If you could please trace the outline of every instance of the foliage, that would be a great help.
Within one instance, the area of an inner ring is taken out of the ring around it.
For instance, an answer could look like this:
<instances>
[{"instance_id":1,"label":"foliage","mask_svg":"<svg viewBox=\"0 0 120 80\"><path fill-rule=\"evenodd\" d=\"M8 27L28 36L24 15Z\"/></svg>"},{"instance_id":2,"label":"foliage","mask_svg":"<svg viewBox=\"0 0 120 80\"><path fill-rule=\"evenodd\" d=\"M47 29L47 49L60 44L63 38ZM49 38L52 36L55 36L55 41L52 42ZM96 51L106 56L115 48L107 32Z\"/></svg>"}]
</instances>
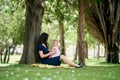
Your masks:
<instances>
[{"instance_id":1,"label":"foliage","mask_svg":"<svg viewBox=\"0 0 120 80\"><path fill-rule=\"evenodd\" d=\"M71 1L67 0L61 1L53 0L49 0L51 1L45 1L45 11L43 19L43 31L42 29L43 33L45 31L49 33L50 35L49 42L53 41L51 40L55 38L58 39L59 39L59 29L58 24L59 26L58 21L60 20L59 17L60 17L59 12L63 15L61 15L62 17L61 21L62 20L64 20L64 27L65 35L64 33L65 41L66 46L71 45L76 45L77 35L78 18L78 4L77 2L73 0ZM93 47L93 42L95 42L94 37L93 39L85 28L85 39L91 47L92 45ZM48 43L50 44L52 43Z\"/></svg>"},{"instance_id":2,"label":"foliage","mask_svg":"<svg viewBox=\"0 0 120 80\"><path fill-rule=\"evenodd\" d=\"M0 0L0 32L0 42L5 42L9 41L11 43L14 39L14 41L16 44L20 44L23 43L24 30L25 22L25 7L24 0L20 1L22 0ZM73 0L73 1L66 0L64 1L60 0L62 1L59 3L58 3L60 7L59 6L60 11L64 16L64 22L65 28L64 26L65 34L65 39L66 45L69 44L74 44L76 43L76 39L77 33L76 35L77 30L78 20L77 14L78 16L77 7L77 2ZM49 39L50 43L52 39L57 38L58 40L59 36L58 21L57 22L59 15L60 17L59 12L54 11L58 8L58 5L56 4L57 2L57 0L52 0L48 1L45 1L45 11L43 21L43 32L48 32L50 35L50 41ZM11 40L8 40L9 39Z\"/></svg>"},{"instance_id":3,"label":"foliage","mask_svg":"<svg viewBox=\"0 0 120 80\"><path fill-rule=\"evenodd\" d=\"M72 14L73 12L72 5L69 5L69 3L61 0L62 1L55 0L51 0L49 1L45 1L45 17L44 18L46 22L54 22L55 20L59 21L64 20L66 21L67 19L68 21L72 18L69 16L72 16L71 12Z\"/></svg>"},{"instance_id":4,"label":"foliage","mask_svg":"<svg viewBox=\"0 0 120 80\"><path fill-rule=\"evenodd\" d=\"M50 36L50 43L51 41L54 37L55 38L60 39L59 28L59 21L63 21L64 25L64 29L65 33L64 36L65 34L65 41L68 45L68 41L70 43L74 42L75 43L72 39L71 41L72 38L68 36L71 36L72 33L72 36L75 32L76 33L75 31L71 30L71 26L72 26L73 23L75 24L78 22L73 22L73 18L70 18L74 15L72 15L73 13L71 9L73 7L71 6L64 1L51 0L49 1L45 1L45 11L43 19L43 23L45 23L47 25L46 28L44 26L43 31L47 31L52 37L52 39L51 38ZM76 37L75 35L71 37L73 37L74 40L75 39L74 37ZM72 29L75 27L73 25L73 28ZM70 35L70 30L71 32L71 33Z\"/></svg>"},{"instance_id":5,"label":"foliage","mask_svg":"<svg viewBox=\"0 0 120 80\"><path fill-rule=\"evenodd\" d=\"M0 31L1 29L0 34L1 39L0 37L1 42L7 42L9 39L11 43L12 41L13 43L13 38L14 40L14 41L16 44L21 44L23 40L24 27L25 17L24 19L25 11L24 0L20 1L22 0L16 0L18 1L14 0L1 0L0 3L1 4L0 9Z\"/></svg>"},{"instance_id":6,"label":"foliage","mask_svg":"<svg viewBox=\"0 0 120 80\"><path fill-rule=\"evenodd\" d=\"M86 28L85 26L84 33L85 35L84 40L87 41L89 49L90 48L96 47L95 46L97 42L97 39L96 39L90 34Z\"/></svg>"}]
</instances>

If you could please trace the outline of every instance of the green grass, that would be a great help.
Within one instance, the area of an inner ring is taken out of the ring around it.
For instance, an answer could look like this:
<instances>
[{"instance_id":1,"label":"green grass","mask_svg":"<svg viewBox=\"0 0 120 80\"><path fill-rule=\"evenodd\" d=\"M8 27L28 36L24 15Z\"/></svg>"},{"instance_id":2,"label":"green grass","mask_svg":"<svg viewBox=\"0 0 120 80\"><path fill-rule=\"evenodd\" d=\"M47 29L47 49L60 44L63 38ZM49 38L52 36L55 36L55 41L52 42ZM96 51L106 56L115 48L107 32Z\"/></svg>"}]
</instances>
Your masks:
<instances>
[{"instance_id":1,"label":"green grass","mask_svg":"<svg viewBox=\"0 0 120 80\"><path fill-rule=\"evenodd\" d=\"M29 65L17 65L19 64L12 65L14 64L7 66L1 66L0 69L0 80L119 80L120 72L120 64L109 64L105 63L103 58L101 58L98 62L96 59L92 59L86 60L86 65L87 63L86 67L80 68L57 68L59 67L53 68L47 68L33 67Z\"/></svg>"}]
</instances>

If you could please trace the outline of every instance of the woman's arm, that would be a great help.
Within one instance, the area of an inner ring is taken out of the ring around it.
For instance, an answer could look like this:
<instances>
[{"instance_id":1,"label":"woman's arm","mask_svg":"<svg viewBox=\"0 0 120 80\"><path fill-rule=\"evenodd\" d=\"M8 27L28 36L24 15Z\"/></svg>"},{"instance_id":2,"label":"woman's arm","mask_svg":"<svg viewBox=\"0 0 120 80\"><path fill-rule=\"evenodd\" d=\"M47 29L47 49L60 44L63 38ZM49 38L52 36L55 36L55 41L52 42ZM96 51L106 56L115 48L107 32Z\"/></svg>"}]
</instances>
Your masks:
<instances>
[{"instance_id":1,"label":"woman's arm","mask_svg":"<svg viewBox=\"0 0 120 80\"><path fill-rule=\"evenodd\" d=\"M41 58L45 58L51 55L52 54L54 53L52 52L50 52L46 54L43 54L43 51L39 51L39 54Z\"/></svg>"}]
</instances>

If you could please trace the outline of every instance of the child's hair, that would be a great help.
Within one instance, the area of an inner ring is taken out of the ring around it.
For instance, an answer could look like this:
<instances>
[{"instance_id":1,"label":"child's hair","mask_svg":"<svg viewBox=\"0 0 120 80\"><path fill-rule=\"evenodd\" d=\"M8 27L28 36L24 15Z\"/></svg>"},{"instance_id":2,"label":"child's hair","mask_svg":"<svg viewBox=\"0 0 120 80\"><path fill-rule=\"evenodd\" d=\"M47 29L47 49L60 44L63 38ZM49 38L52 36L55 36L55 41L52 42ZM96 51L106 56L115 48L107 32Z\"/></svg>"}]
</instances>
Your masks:
<instances>
[{"instance_id":1,"label":"child's hair","mask_svg":"<svg viewBox=\"0 0 120 80\"><path fill-rule=\"evenodd\" d=\"M56 39L54 39L53 42L55 41L59 41Z\"/></svg>"}]
</instances>

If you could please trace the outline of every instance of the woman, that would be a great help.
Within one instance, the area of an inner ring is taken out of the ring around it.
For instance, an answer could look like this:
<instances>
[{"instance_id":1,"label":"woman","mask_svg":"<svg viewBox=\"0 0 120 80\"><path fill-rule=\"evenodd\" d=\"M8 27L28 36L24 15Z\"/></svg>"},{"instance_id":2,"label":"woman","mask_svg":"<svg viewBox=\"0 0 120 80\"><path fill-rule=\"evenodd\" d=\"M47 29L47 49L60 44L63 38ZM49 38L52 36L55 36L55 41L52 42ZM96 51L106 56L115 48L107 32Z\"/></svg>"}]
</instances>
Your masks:
<instances>
[{"instance_id":1,"label":"woman","mask_svg":"<svg viewBox=\"0 0 120 80\"><path fill-rule=\"evenodd\" d=\"M38 50L39 58L41 59L41 63L51 65L56 66L60 65L61 61L62 61L67 64L74 67L78 68L82 66L79 65L74 63L68 59L67 58L66 56L62 55L52 58L49 58L50 55L55 53L55 51L54 50L50 51L48 49L47 43L49 35L46 33L42 33L39 38L38 41L37 52Z\"/></svg>"}]
</instances>

